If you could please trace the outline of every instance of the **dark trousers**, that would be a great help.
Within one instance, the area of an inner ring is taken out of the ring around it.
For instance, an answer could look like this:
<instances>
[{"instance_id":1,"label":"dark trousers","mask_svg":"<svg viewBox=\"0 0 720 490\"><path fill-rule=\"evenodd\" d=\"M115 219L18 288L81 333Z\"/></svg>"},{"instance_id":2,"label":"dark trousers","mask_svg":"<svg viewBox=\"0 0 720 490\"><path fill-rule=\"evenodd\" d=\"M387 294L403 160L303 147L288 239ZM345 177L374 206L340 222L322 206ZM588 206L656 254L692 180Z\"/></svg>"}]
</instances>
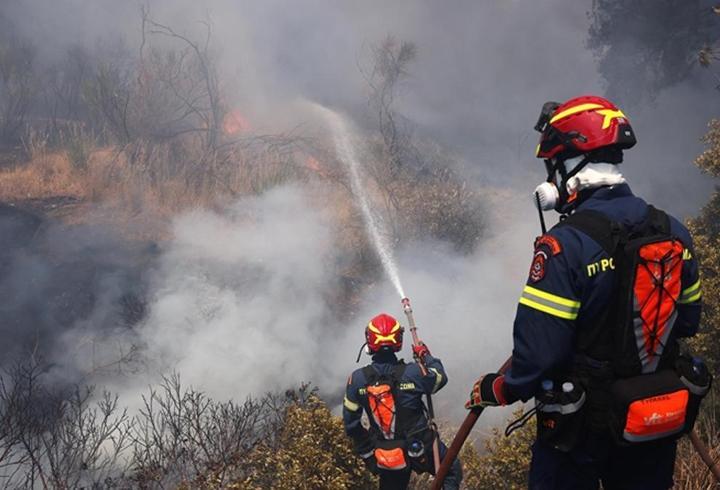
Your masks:
<instances>
[{"instance_id":1,"label":"dark trousers","mask_svg":"<svg viewBox=\"0 0 720 490\"><path fill-rule=\"evenodd\" d=\"M379 490L403 490L407 488L411 477L411 470L407 469L408 470L396 471L379 470L380 481Z\"/></svg>"},{"instance_id":2,"label":"dark trousers","mask_svg":"<svg viewBox=\"0 0 720 490\"><path fill-rule=\"evenodd\" d=\"M401 471L395 471L379 470L380 482L379 490L405 490L409 483L412 471L409 467ZM456 459L453 464L444 481L443 490L459 490L462 479L462 471L459 459ZM434 466L432 450L431 448L426 453L424 459L426 462L422 471L434 474ZM441 459L444 458L447 448L441 441L439 447Z\"/></svg>"},{"instance_id":3,"label":"dark trousers","mask_svg":"<svg viewBox=\"0 0 720 490\"><path fill-rule=\"evenodd\" d=\"M532 447L533 453L529 478L529 490L597 490L601 481L604 490L666 490L672 487L676 448L676 440L667 440L655 441L633 446L617 446L607 436L592 436L583 441L576 450L566 453L554 449L538 441Z\"/></svg>"}]
</instances>

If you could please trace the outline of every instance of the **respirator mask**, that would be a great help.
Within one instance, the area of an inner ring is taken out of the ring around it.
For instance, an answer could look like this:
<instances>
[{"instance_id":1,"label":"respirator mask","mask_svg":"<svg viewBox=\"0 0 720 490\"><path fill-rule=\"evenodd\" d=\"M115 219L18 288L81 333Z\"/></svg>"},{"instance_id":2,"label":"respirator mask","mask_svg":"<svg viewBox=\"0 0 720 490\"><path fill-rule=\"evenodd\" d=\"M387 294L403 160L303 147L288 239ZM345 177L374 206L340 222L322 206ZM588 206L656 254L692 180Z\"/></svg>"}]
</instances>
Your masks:
<instances>
[{"instance_id":1,"label":"respirator mask","mask_svg":"<svg viewBox=\"0 0 720 490\"><path fill-rule=\"evenodd\" d=\"M555 210L561 213L567 212L569 207L568 204L577 191L577 181L573 178L579 171L583 169L590 159L587 155L581 155L576 157L564 160L557 159L545 160L548 177L546 181L536 187L533 195L535 203L539 210L544 211Z\"/></svg>"},{"instance_id":2,"label":"respirator mask","mask_svg":"<svg viewBox=\"0 0 720 490\"><path fill-rule=\"evenodd\" d=\"M544 182L537 186L533 194L533 198L539 210L544 211L549 211L555 209L560 198L560 195L556 185L550 182Z\"/></svg>"}]
</instances>

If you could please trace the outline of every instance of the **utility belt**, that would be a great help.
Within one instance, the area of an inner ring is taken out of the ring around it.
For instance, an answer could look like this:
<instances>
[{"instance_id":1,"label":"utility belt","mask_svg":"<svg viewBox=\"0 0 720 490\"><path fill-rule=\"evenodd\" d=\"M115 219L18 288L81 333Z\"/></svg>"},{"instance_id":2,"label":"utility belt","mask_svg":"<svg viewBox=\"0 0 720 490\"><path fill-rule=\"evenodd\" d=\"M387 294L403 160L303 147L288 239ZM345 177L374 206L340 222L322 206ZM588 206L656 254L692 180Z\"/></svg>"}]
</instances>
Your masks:
<instances>
[{"instance_id":1,"label":"utility belt","mask_svg":"<svg viewBox=\"0 0 720 490\"><path fill-rule=\"evenodd\" d=\"M701 402L710 389L712 378L702 359L683 355L678 357L673 367L646 374L619 379L613 378L609 363L582 363L574 370L573 375L543 381L543 390L536 396L537 436L539 440L561 451L571 451L586 433L605 434L609 432L616 443L623 446L670 438L677 438L691 431L697 417Z\"/></svg>"},{"instance_id":2,"label":"utility belt","mask_svg":"<svg viewBox=\"0 0 720 490\"><path fill-rule=\"evenodd\" d=\"M402 438L387 440L380 438L376 439L375 444L374 454L378 468L387 471L400 471L409 468L418 473L433 472L432 447L437 432L430 428L421 428L407 433L406 437Z\"/></svg>"}]
</instances>

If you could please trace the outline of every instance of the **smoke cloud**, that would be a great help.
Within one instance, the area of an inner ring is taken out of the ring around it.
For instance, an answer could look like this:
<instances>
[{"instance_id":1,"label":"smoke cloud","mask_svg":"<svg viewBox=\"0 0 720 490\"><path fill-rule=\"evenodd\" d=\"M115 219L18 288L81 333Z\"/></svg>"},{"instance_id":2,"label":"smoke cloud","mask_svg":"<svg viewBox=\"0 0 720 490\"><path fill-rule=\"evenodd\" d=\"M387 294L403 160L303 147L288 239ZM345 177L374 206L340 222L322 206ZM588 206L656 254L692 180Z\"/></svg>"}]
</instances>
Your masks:
<instances>
[{"instance_id":1,"label":"smoke cloud","mask_svg":"<svg viewBox=\"0 0 720 490\"><path fill-rule=\"evenodd\" d=\"M148 318L138 329L149 358L157 364L159 373L173 369L183 374L188 382L222 398L230 396L240 397L286 387L302 380L312 381L322 352L332 347L332 325L328 322L324 294L331 291L337 279L332 274L332 248L331 231L322 212L309 206L299 188L277 188L258 198L241 200L222 214L199 211L179 217L173 225L174 238L163 255L153 285L152 307Z\"/></svg>"},{"instance_id":2,"label":"smoke cloud","mask_svg":"<svg viewBox=\"0 0 720 490\"><path fill-rule=\"evenodd\" d=\"M153 17L192 37L204 36L203 19L212 21L212 45L233 101L258 132L281 132L315 119L294 102L301 97L345 110L361 128L374 124L366 103L365 71L372 45L388 34L417 44L419 56L397 105L418 137L436 140L459 156L469 185L496 188L490 198L490 236L471 256L459 255L443 244L429 242L399 243L395 252L402 281L414 305L421 335L448 370L451 382L436 401L440 416L458 417L472 382L479 375L500 365L511 350L511 324L538 227L529 194L544 177L542 166L533 156L537 135L531 130L543 102L604 90L592 53L585 48L591 1L551 0L539 3L508 0L419 3L412 0L351 2L324 0L243 2L220 0L210 2L154 0L147 3ZM338 313L329 302L340 285L336 267L344 258L335 246L333 221L310 195L314 190L283 186L258 197L239 200L223 211L196 210L174 220L172 238L150 254L126 254L133 247L116 238L98 242L99 229L76 230L73 239L60 234L48 246L52 251L62 243L95 243L96 247L73 249L75 255L115 257L113 270L97 276L93 310L55 332L48 327L46 335L57 339L60 351L77 353L57 362L66 370L88 373L139 344L143 357L135 373L103 371L100 379L130 396L163 372L174 368L190 383L220 398L237 397L312 381L331 399L338 399L361 342L365 321L382 310L401 317L399 297L383 278L359 300L359 311ZM635 191L683 218L696 212L710 194L712 185L690 162L702 149L699 138L714 108L705 101L712 81L695 79L661 93L654 104L626 109L641 142L628 154L622 169ZM0 12L13 27L37 44L41 63L56 64L70 45L93 47L121 39L132 51L140 45L139 3L107 0L28 0L3 4ZM147 317L133 329L117 329L107 313L127 291L141 291L147 302ZM37 283L24 282L29 270L48 270L13 256L17 292L37 298ZM55 287L64 283L54 275L46 280ZM2 333L12 339L16 327Z\"/></svg>"}]
</instances>

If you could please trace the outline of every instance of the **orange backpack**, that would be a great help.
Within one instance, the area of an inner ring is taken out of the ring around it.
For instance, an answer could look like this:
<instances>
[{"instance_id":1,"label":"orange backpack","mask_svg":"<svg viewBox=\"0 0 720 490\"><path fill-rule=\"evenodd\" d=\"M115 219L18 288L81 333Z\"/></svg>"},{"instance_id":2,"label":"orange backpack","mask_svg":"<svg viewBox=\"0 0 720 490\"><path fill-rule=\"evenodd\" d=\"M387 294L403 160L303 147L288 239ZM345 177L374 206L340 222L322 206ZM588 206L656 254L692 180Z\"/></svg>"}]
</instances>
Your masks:
<instances>
[{"instance_id":1,"label":"orange backpack","mask_svg":"<svg viewBox=\"0 0 720 490\"><path fill-rule=\"evenodd\" d=\"M682 371L678 346L672 332L677 313L677 306L681 293L681 282L685 245L671 233L669 216L649 205L646 221L630 230L595 211L579 211L562 222L584 232L600 244L611 256L610 263L615 272L613 296L605 313L586 329L578 332L578 350L589 358L608 363L609 378L587 382L590 399L600 400L602 407L596 417L607 423L608 413L612 431L622 443L644 442L687 432L692 429L700 401L709 389L711 378L705 369L702 373ZM607 399L591 392L600 384L611 396Z\"/></svg>"},{"instance_id":2,"label":"orange backpack","mask_svg":"<svg viewBox=\"0 0 720 490\"><path fill-rule=\"evenodd\" d=\"M398 387L406 368L404 363L400 361L389 374L380 374L371 366L366 366L363 370L367 383L366 394L368 402L370 423L376 434L376 442L375 457L379 468L387 470L404 470L408 465L406 454L405 428L418 417L397 404Z\"/></svg>"}]
</instances>

